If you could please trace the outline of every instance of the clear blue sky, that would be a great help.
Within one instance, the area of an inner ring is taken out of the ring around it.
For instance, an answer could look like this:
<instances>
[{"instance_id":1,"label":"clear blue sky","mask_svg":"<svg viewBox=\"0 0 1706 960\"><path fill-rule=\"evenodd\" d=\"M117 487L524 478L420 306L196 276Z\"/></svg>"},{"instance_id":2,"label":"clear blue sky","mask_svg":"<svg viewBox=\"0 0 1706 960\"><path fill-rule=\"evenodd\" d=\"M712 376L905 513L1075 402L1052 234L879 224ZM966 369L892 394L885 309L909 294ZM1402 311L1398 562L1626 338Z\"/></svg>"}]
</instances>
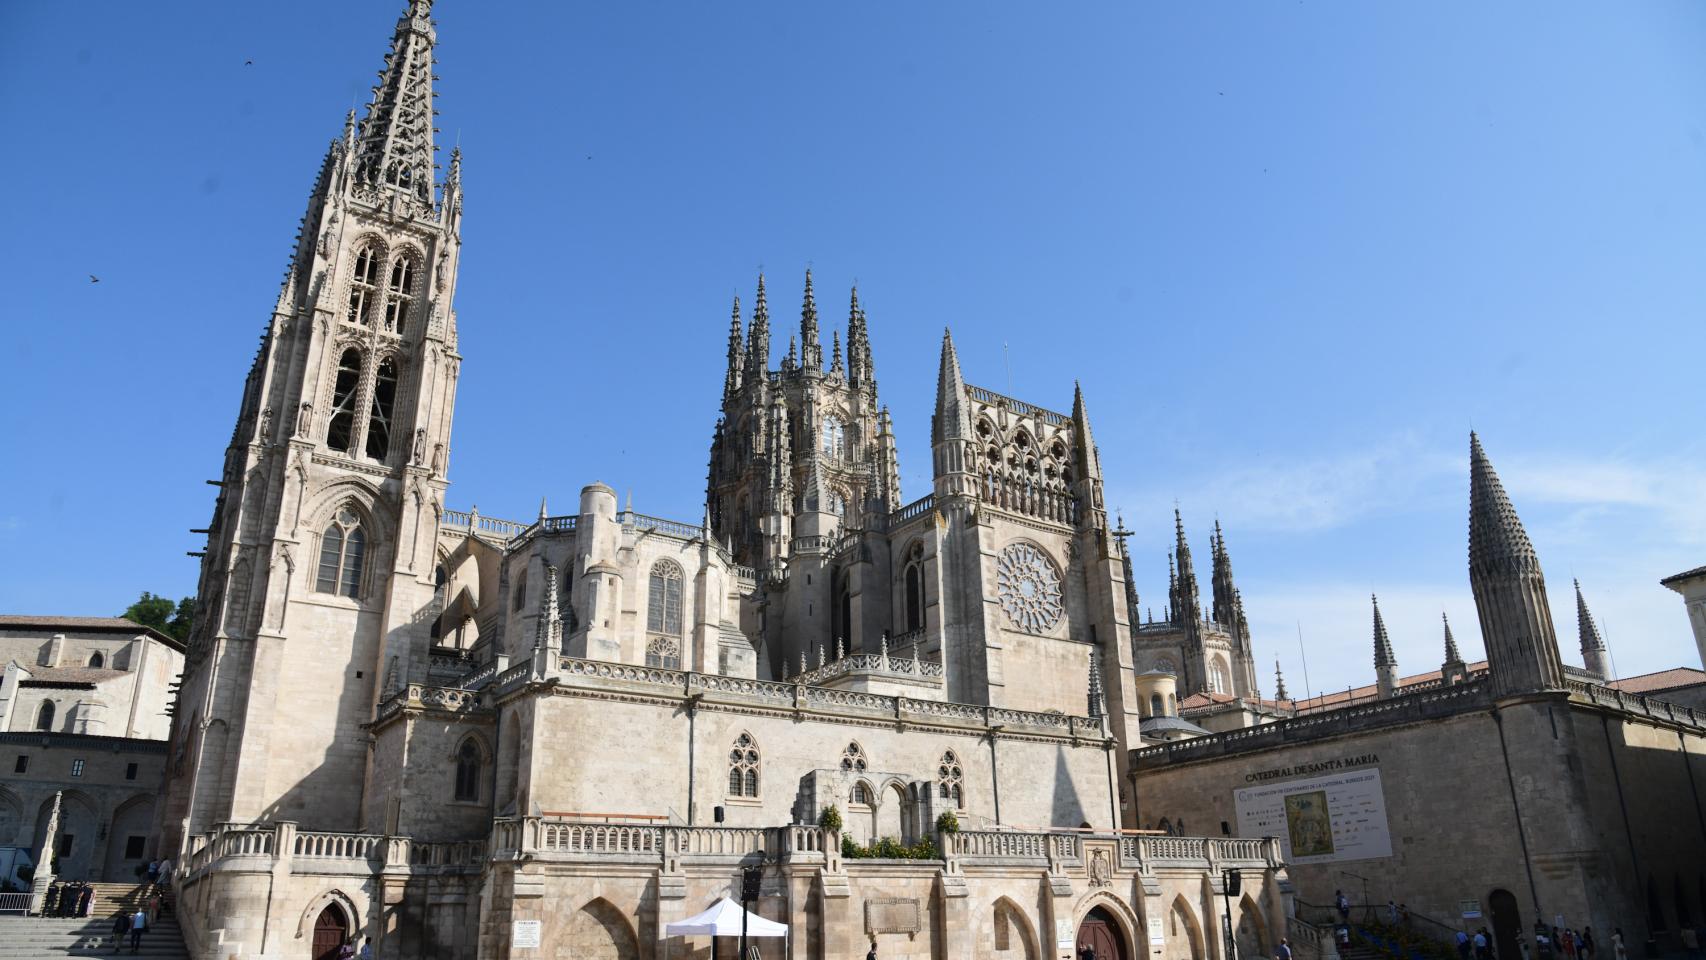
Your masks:
<instances>
[{"instance_id":1,"label":"clear blue sky","mask_svg":"<svg viewBox=\"0 0 1706 960\"><path fill-rule=\"evenodd\" d=\"M778 324L789 329L807 264L836 327L855 278L869 311L882 397L895 410L907 498L929 491L928 425L941 328L952 324L968 380L1006 391L1032 402L1064 410L1082 380L1114 504L1126 512L1145 604L1163 600L1173 504L1180 502L1200 559L1215 515L1223 521L1264 664L1281 658L1294 694L1303 687L1296 624L1309 641L1311 685L1328 689L1371 679L1368 594L1377 591L1405 671L1437 666L1441 608L1469 653L1481 649L1465 571L1467 429L1478 428L1542 553L1563 647L1576 658L1571 575L1581 577L1625 675L1696 660L1680 601L1655 581L1706 561L1706 446L1701 433L1706 240L1706 6L1695 2L1357 3L529 4L440 0L441 145L460 137L467 158L465 251L457 303L465 362L455 426L451 504L527 519L543 495L567 512L585 482L610 481L644 512L697 519L722 372L729 299L767 270ZM115 614L143 589L177 596L194 589L193 527L205 526L245 371L267 317L318 160L379 67L401 0L154 4L13 0L0 4L0 173L8 187L0 243L6 358L0 385L0 611Z\"/></svg>"}]
</instances>

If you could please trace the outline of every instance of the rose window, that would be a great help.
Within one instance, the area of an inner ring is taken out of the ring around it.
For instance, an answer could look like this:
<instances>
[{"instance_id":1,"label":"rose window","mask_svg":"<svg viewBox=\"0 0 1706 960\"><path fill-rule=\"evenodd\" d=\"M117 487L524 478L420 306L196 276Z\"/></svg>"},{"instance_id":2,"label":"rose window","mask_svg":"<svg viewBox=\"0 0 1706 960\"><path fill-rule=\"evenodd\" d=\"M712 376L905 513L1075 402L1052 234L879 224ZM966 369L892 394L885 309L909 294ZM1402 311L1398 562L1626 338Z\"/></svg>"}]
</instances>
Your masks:
<instances>
[{"instance_id":1,"label":"rose window","mask_svg":"<svg viewBox=\"0 0 1706 960\"><path fill-rule=\"evenodd\" d=\"M1060 575L1045 553L1035 546L1027 543L1017 543L1004 548L998 559L998 593L1001 606L1011 622L1023 630L1038 633L1051 629L1059 620L1062 614Z\"/></svg>"}]
</instances>

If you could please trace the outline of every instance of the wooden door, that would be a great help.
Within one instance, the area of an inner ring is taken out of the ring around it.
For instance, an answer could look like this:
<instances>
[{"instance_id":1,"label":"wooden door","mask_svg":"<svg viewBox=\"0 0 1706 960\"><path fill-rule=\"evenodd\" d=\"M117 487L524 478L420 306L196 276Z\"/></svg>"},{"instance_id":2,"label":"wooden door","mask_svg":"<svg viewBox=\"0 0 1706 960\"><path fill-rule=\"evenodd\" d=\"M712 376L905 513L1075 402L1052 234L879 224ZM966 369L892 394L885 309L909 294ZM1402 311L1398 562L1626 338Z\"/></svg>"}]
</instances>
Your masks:
<instances>
[{"instance_id":1,"label":"wooden door","mask_svg":"<svg viewBox=\"0 0 1706 960\"><path fill-rule=\"evenodd\" d=\"M1520 945L1522 926L1517 898L1510 892L1502 889L1491 891L1488 899L1493 927L1492 950L1500 960L1520 960L1522 955Z\"/></svg>"},{"instance_id":2,"label":"wooden door","mask_svg":"<svg viewBox=\"0 0 1706 960\"><path fill-rule=\"evenodd\" d=\"M311 955L312 960L337 960L339 949L348 937L346 921L341 910L335 905L328 905L321 913L315 923Z\"/></svg>"},{"instance_id":3,"label":"wooden door","mask_svg":"<svg viewBox=\"0 0 1706 960\"><path fill-rule=\"evenodd\" d=\"M1121 936L1112 918L1099 907L1090 912L1080 926L1077 936L1077 957L1088 959L1083 952L1086 947L1093 951L1095 960L1126 960Z\"/></svg>"}]
</instances>

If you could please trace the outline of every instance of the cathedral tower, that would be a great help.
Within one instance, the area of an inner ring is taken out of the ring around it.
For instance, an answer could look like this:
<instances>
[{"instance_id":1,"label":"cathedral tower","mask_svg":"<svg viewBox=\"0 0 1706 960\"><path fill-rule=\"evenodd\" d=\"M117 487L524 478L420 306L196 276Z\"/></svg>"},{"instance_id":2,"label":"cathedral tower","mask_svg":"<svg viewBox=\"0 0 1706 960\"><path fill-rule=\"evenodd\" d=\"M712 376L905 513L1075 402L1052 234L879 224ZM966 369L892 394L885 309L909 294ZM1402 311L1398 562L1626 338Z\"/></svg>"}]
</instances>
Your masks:
<instances>
[{"instance_id":1,"label":"cathedral tower","mask_svg":"<svg viewBox=\"0 0 1706 960\"><path fill-rule=\"evenodd\" d=\"M435 177L432 92L435 33L428 0L411 0L397 25L366 115L331 143L315 183L278 300L247 379L203 557L196 616L173 733L173 771L162 813L168 844L219 822L285 816L315 830L383 829L376 798L368 796L365 725L385 684L422 680L426 676L438 522L443 503L459 357L453 299L460 245L460 156L454 153L443 184Z\"/></svg>"}]
</instances>

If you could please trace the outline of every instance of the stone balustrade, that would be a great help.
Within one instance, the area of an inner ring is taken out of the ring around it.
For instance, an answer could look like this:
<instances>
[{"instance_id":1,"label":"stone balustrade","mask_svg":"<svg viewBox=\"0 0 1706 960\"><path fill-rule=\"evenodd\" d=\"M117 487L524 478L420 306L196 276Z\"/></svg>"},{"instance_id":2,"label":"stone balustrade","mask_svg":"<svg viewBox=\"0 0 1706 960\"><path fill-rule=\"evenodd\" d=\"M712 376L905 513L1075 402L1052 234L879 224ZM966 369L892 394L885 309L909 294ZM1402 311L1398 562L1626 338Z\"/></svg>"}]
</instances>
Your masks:
<instances>
[{"instance_id":1,"label":"stone balustrade","mask_svg":"<svg viewBox=\"0 0 1706 960\"><path fill-rule=\"evenodd\" d=\"M927 515L934 510L934 495L932 494L892 511L889 517L889 525L892 529L910 521Z\"/></svg>"},{"instance_id":2,"label":"stone balustrade","mask_svg":"<svg viewBox=\"0 0 1706 960\"><path fill-rule=\"evenodd\" d=\"M287 868L296 861L317 865L317 869L341 864L354 874L370 874L378 870L441 868L456 870L479 870L488 858L486 840L432 842L373 834L299 831L293 822L284 821L261 827L225 825L208 834L193 838L183 874L186 880L198 877L220 865L243 860L262 861L248 866L271 870L282 864Z\"/></svg>"}]
</instances>

